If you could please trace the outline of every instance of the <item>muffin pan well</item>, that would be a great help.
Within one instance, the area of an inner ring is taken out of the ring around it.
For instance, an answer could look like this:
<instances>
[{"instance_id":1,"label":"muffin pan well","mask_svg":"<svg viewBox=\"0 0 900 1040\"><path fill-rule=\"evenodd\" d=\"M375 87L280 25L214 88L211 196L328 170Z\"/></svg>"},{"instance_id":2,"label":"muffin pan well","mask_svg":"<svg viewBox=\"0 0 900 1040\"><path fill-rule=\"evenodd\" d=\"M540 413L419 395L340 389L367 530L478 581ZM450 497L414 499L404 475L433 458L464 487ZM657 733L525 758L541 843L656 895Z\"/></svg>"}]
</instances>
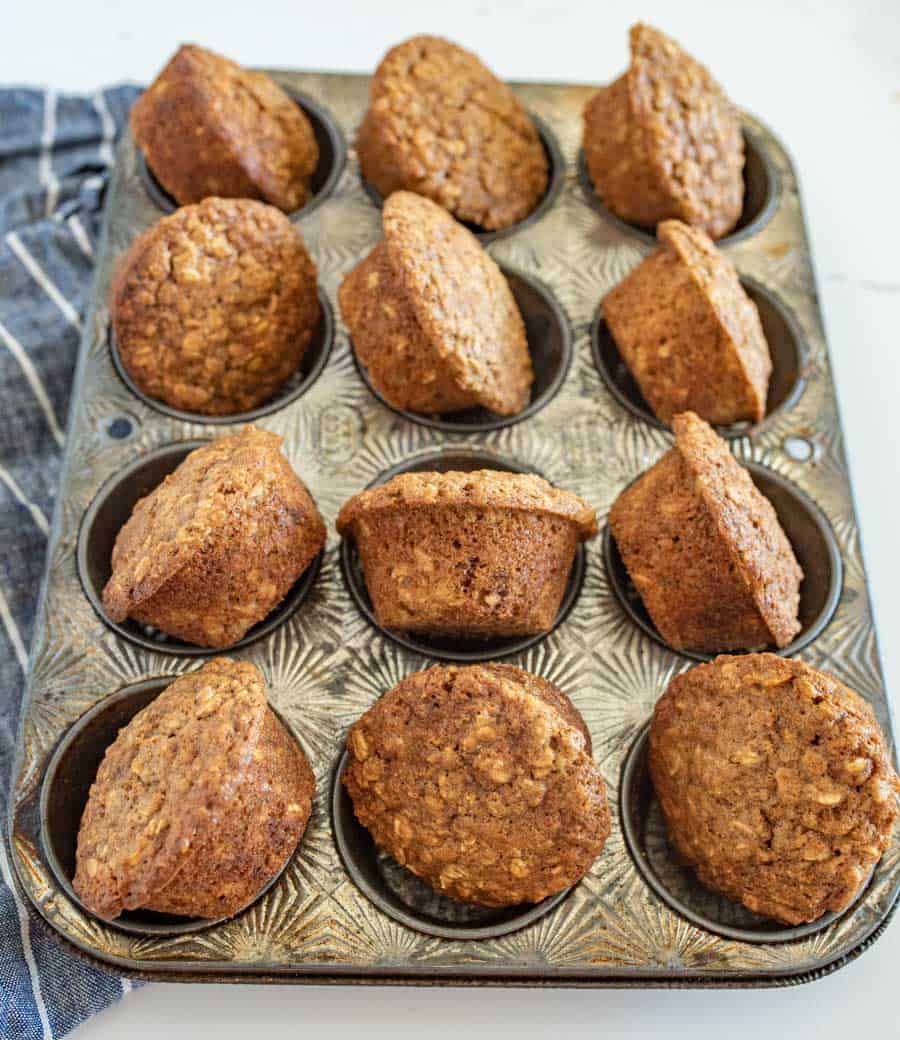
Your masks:
<instances>
[{"instance_id":1,"label":"muffin pan well","mask_svg":"<svg viewBox=\"0 0 900 1040\"><path fill-rule=\"evenodd\" d=\"M292 218L307 216L334 192L346 163L347 149L343 133L329 111L307 94L287 87L284 83L279 84L303 111L309 121L319 148L319 160L310 180L311 198L303 207L288 216ZM147 194L157 207L165 213L174 212L179 206L175 200L161 185L147 162L143 150L135 148L137 173Z\"/></svg>"},{"instance_id":2,"label":"muffin pan well","mask_svg":"<svg viewBox=\"0 0 900 1040\"><path fill-rule=\"evenodd\" d=\"M744 463L757 488L772 504L804 573L800 591L799 617L802 627L795 639L781 650L760 647L747 649L770 649L784 656L792 656L810 645L826 628L836 609L841 595L843 568L840 550L834 532L822 512L801 490L775 471L756 463ZM668 647L656 628L629 577L608 524L602 533L603 557L610 586L627 615L648 636ZM708 661L717 655L698 651L669 649L694 661Z\"/></svg>"},{"instance_id":3,"label":"muffin pan well","mask_svg":"<svg viewBox=\"0 0 900 1040\"><path fill-rule=\"evenodd\" d=\"M779 298L754 279L743 276L741 283L748 296L757 306L766 339L769 345L773 366L767 396L765 417L758 425L745 422L716 427L717 433L728 439L757 434L778 416L795 405L805 387L808 353L801 329L795 317ZM609 391L621 405L638 418L659 429L669 429L653 413L622 357L598 306L597 313L591 326L591 347L595 364Z\"/></svg>"},{"instance_id":4,"label":"muffin pan well","mask_svg":"<svg viewBox=\"0 0 900 1040\"><path fill-rule=\"evenodd\" d=\"M341 548L341 564L346 584L359 610L374 627L402 647L436 660L471 663L500 659L526 650L547 637L549 631L532 635L471 640L395 631L379 626L365 583L364 575L357 551L352 539L344 538ZM402 473L425 472L471 472L482 468L521 473L535 472L526 466L491 453L475 450L459 451L447 450L420 455L391 467L367 486L372 487L385 483ZM586 563L584 545L579 542L558 614L551 631L563 622L577 599L584 577Z\"/></svg>"},{"instance_id":5,"label":"muffin pan well","mask_svg":"<svg viewBox=\"0 0 900 1040\"><path fill-rule=\"evenodd\" d=\"M378 854L339 799L329 828L329 785L350 724L400 679L433 659L482 650L544 676L568 692L587 720L613 803L624 794L616 785L636 732L673 673L689 663L654 638L600 537L578 553L561 622L549 635L516 645L468 648L405 642L369 623L365 589L349 548L339 549L333 525L342 503L370 483L405 468L494 466L539 472L601 509L668 448L669 434L627 405L598 374L589 342L598 302L625 275L645 246L640 232L612 221L578 180L582 109L594 88L530 83L514 87L525 108L539 114L553 166L551 189L535 214L485 243L499 265L546 291L564 312L572 348L549 339L547 357L535 356L540 391L525 415L490 428L444 416L447 426L395 416L365 387L335 308L339 283L381 237L379 213L362 185L355 156L342 177L342 142L358 128L368 103L368 77L280 71L278 82L320 106L334 125L330 175L299 217L335 320L334 345L300 393L271 402L257 422L284 437L284 451L322 510L332 542L284 602L240 647L223 652L261 667L286 724L303 737L321 794L303 845L264 902L230 920L177 934L134 934L84 913L68 887L64 864L79 814L73 791L88 778L87 759L105 745L98 728L118 693L145 679L182 671L199 651L130 626L110 627L98 607L114 537L136 498L150 490L199 441L227 432L216 423L140 401L117 375L108 339L108 289L114 258L159 216L135 172L135 145L126 134L110 187L92 305L86 314L61 486L12 782L9 849L21 893L57 936L109 970L162 980L341 981L557 985L771 985L815 978L847 962L881 933L900 889L900 832L855 906L838 919L776 941L776 930L677 882L640 810L627 809L590 873L554 905L476 912L441 902ZM796 182L787 152L765 127L746 116L748 201L731 258L760 305L777 361L770 417L734 442L777 511L804 568L802 656L863 694L889 736L891 729L830 371ZM45 843L39 803L50 765L45 818L56 852ZM650 884L644 846L664 884ZM61 741L84 750L53 760Z\"/></svg>"},{"instance_id":6,"label":"muffin pan well","mask_svg":"<svg viewBox=\"0 0 900 1040\"><path fill-rule=\"evenodd\" d=\"M528 348L534 371L530 402L520 413L503 417L480 407L438 416L431 416L400 409L389 403L372 384L366 369L353 351L353 355L360 377L372 393L385 407L411 421L436 430L453 433L477 433L500 429L528 419L548 404L559 390L566 378L572 359L572 339L570 327L561 307L549 289L538 280L523 273L501 265L525 324Z\"/></svg>"},{"instance_id":7,"label":"muffin pan well","mask_svg":"<svg viewBox=\"0 0 900 1040\"><path fill-rule=\"evenodd\" d=\"M102 621L119 636L140 647L160 653L191 657L215 656L239 650L270 634L291 617L309 593L315 581L321 562L321 552L313 561L278 606L234 645L223 650L194 646L129 618L120 624L109 619L102 606L102 593L111 573L111 554L119 531L128 519L136 502L149 493L177 468L190 452L208 442L202 439L168 445L143 455L108 480L99 491L85 513L79 532L77 547L77 570L86 596Z\"/></svg>"},{"instance_id":8,"label":"muffin pan well","mask_svg":"<svg viewBox=\"0 0 900 1040\"><path fill-rule=\"evenodd\" d=\"M548 164L548 184L544 195L532 212L522 219L509 227L496 230L487 230L480 226L467 222L462 222L485 246L527 229L548 213L555 203L562 189L565 177L565 163L558 143L554 134L548 125L532 111L529 116L538 132ZM384 200L379 191L364 179L360 180L369 197L376 206L381 208Z\"/></svg>"},{"instance_id":9,"label":"muffin pan well","mask_svg":"<svg viewBox=\"0 0 900 1040\"><path fill-rule=\"evenodd\" d=\"M745 149L744 184L744 202L742 212L733 230L716 242L717 246L723 248L737 243L761 232L777 210L781 195L781 186L778 171L759 134L745 125L743 131ZM626 222L607 209L593 187L583 151L579 150L577 160L578 176L585 201L596 210L617 229L648 244L656 244L655 230Z\"/></svg>"}]
</instances>

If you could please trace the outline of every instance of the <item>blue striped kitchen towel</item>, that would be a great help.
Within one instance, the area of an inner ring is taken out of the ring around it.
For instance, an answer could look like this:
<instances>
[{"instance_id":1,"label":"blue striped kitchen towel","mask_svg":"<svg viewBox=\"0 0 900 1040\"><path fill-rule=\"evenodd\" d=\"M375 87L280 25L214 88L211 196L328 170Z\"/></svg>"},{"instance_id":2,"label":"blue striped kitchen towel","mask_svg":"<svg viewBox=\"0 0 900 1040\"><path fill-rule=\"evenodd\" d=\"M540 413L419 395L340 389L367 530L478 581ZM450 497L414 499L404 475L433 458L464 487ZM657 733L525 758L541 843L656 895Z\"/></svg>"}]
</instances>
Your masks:
<instances>
[{"instance_id":1,"label":"blue striped kitchen towel","mask_svg":"<svg viewBox=\"0 0 900 1040\"><path fill-rule=\"evenodd\" d=\"M99 234L103 195L114 158L114 145L138 89L121 85L84 97L23 88L0 89L0 400L0 728L0 817L5 825L10 768L37 595L43 571L48 531L64 445L69 392ZM96 970L66 952L36 923L14 892L6 847L0 840L0 1037L10 1040L61 1038L90 1016L118 999L131 985L125 980Z\"/></svg>"}]
</instances>

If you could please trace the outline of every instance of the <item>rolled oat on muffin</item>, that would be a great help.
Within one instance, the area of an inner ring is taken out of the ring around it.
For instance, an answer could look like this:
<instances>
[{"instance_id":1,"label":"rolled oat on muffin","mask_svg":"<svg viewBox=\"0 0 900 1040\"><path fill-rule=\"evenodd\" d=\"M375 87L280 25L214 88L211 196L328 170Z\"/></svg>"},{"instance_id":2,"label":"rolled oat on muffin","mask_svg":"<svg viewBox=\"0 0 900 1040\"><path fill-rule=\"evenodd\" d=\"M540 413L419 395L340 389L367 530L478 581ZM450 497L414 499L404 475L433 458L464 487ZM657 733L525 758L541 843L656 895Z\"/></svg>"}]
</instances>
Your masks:
<instances>
[{"instance_id":1,"label":"rolled oat on muffin","mask_svg":"<svg viewBox=\"0 0 900 1040\"><path fill-rule=\"evenodd\" d=\"M340 307L356 353L378 392L396 408L427 414L444 414L479 406L501 415L516 414L528 404L533 376L524 323L508 283L499 267L470 233L435 203L409 192L396 192L386 200L383 212L384 235L373 251L346 276L339 290Z\"/></svg>"},{"instance_id":2,"label":"rolled oat on muffin","mask_svg":"<svg viewBox=\"0 0 900 1040\"><path fill-rule=\"evenodd\" d=\"M411 38L390 50L377 68L370 85L370 105L357 136L356 147L363 176L385 198L401 188L424 195L450 211L457 219L491 230L505 228L523 219L535 209L548 187L548 166L544 148L534 124L510 88L491 73L475 55L443 39L424 35Z\"/></svg>"},{"instance_id":3,"label":"rolled oat on muffin","mask_svg":"<svg viewBox=\"0 0 900 1040\"><path fill-rule=\"evenodd\" d=\"M538 902L573 885L590 869L610 833L610 817L602 776L593 761L585 722L564 693L542 678L509 665L492 664L466 667L433 667L409 676L385 694L351 729L347 740L348 762L342 777L357 816L379 846L440 893L471 904L497 907Z\"/></svg>"},{"instance_id":4,"label":"rolled oat on muffin","mask_svg":"<svg viewBox=\"0 0 900 1040\"><path fill-rule=\"evenodd\" d=\"M814 921L827 912L838 912L850 906L888 845L897 816L900 786L885 738L868 704L839 680L804 663L767 653L720 658L675 677L655 708L649 736L649 769L673 845L703 883L758 913L792 926Z\"/></svg>"},{"instance_id":5,"label":"rolled oat on muffin","mask_svg":"<svg viewBox=\"0 0 900 1040\"><path fill-rule=\"evenodd\" d=\"M703 229L715 240L732 231L742 212L744 151L740 114L705 67L684 52L673 40L650 26L638 23L630 29L631 66L620 78L594 95L585 108L583 146L585 158L594 188L609 210L625 221L650 228L665 219L674 218Z\"/></svg>"},{"instance_id":6,"label":"rolled oat on muffin","mask_svg":"<svg viewBox=\"0 0 900 1040\"><path fill-rule=\"evenodd\" d=\"M764 416L772 360L755 303L746 295L734 266L702 230L668 219L656 228L660 247L640 264L601 301L602 314L623 359L656 417L668 424L680 412L693 411L710 424L724 425L741 421L760 422Z\"/></svg>"},{"instance_id":7,"label":"rolled oat on muffin","mask_svg":"<svg viewBox=\"0 0 900 1040\"><path fill-rule=\"evenodd\" d=\"M305 754L268 706L264 680L256 665L219 658L177 679L123 728L104 755L82 816L78 836L74 889L89 910L110 921L125 911L141 909L200 918L230 916L247 906L282 868L302 836L311 812L315 781Z\"/></svg>"},{"instance_id":8,"label":"rolled oat on muffin","mask_svg":"<svg viewBox=\"0 0 900 1040\"><path fill-rule=\"evenodd\" d=\"M306 204L310 197L310 180L320 156L312 126L300 106L266 74L245 69L233 61L195 45L182 45L158 76L131 108L130 125L135 139L156 179L179 204L197 203L209 196L260 199L290 213Z\"/></svg>"},{"instance_id":9,"label":"rolled oat on muffin","mask_svg":"<svg viewBox=\"0 0 900 1040\"><path fill-rule=\"evenodd\" d=\"M111 560L112 572L102 594L103 610L117 624L129 618L198 646L224 648L240 640L252 626L264 619L282 600L325 544L326 529L312 498L280 450L282 438L251 426L232 436L220 438L191 452L174 472L137 504L116 538Z\"/></svg>"},{"instance_id":10,"label":"rolled oat on muffin","mask_svg":"<svg viewBox=\"0 0 900 1040\"><path fill-rule=\"evenodd\" d=\"M209 198L196 205L186 206L147 229L132 244L117 265L110 294L111 322L121 363L141 391L173 407L205 415L228 415L248 411L266 402L296 374L321 320L316 268L296 227L277 209L256 201Z\"/></svg>"},{"instance_id":11,"label":"rolled oat on muffin","mask_svg":"<svg viewBox=\"0 0 900 1040\"><path fill-rule=\"evenodd\" d=\"M576 495L556 488L538 476L490 470L467 472L430 472L401 474L384 484L357 494L343 505L337 520L338 531L355 542L378 623L387 628L426 634L475 638L536 634L549 630L555 623L578 544L596 535L596 512Z\"/></svg>"},{"instance_id":12,"label":"rolled oat on muffin","mask_svg":"<svg viewBox=\"0 0 900 1040\"><path fill-rule=\"evenodd\" d=\"M803 572L770 502L756 487L746 469L733 457L725 441L694 413L674 416L675 446L618 497L609 514L610 529L629 576L663 640L676 649L715 652L787 646L801 628L798 613Z\"/></svg>"}]
</instances>

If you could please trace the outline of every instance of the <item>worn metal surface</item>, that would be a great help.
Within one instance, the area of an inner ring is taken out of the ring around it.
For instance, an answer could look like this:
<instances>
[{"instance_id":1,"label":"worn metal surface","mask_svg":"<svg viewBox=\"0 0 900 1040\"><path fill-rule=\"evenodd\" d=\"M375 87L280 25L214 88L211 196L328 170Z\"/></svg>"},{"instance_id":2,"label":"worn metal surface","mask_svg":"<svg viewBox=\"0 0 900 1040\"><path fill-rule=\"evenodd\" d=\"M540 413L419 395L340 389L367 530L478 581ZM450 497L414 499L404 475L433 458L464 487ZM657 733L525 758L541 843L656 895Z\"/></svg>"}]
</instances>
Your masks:
<instances>
[{"instance_id":1,"label":"worn metal surface","mask_svg":"<svg viewBox=\"0 0 900 1040\"><path fill-rule=\"evenodd\" d=\"M748 985L798 981L838 966L870 940L890 914L900 879L898 834L854 911L798 942L742 942L720 937L681 918L648 887L635 867L617 820L605 850L583 882L553 911L525 929L494 940L446 940L421 934L387 918L347 878L331 837L329 784L346 729L382 692L428 661L386 639L362 617L342 580L333 522L341 504L392 464L442 445L477 446L538 470L606 512L619 491L669 447L669 435L627 412L610 394L593 365L588 332L599 299L647 253L648 244L605 218L586 200L577 175L581 109L590 92L586 87L522 85L518 95L556 134L565 162L564 188L544 218L489 246L498 261L538 278L554 291L573 328L575 356L562 388L547 406L526 421L492 432L452 434L414 423L388 410L371 395L356 371L342 324L325 369L304 395L258 423L284 436L287 455L316 498L331 531L322 570L304 607L277 631L235 655L258 663L266 675L273 702L310 755L319 782L315 812L301 849L277 885L247 913L204 931L172 938L130 936L78 912L49 871L41 849L37 803L42 775L59 736L88 708L129 683L195 668L197 661L137 648L107 628L90 606L76 574L75 549L81 519L102 482L145 451L168 442L223 433L222 428L170 419L140 402L117 377L108 346L106 297L111 265L135 235L161 216L138 179L133 144L125 139L108 201L107 239L99 260L94 306L87 317L63 478L15 770L10 843L21 887L53 929L90 956L138 974L161 978L557 984ZM837 611L828 627L800 656L834 673L870 700L883 726L891 729L831 377L794 173L782 148L765 128L748 119L780 175L780 194L767 226L726 249L741 271L775 292L796 316L810 349L807 383L800 399L754 436L731 441L736 454L771 467L803 489L825 511L840 544L845 582ZM621 763L670 676L691 664L647 637L624 613L608 587L599 538L589 545L586 580L572 613L549 637L510 660L554 680L569 692L588 722L616 817ZM298 221L332 303L342 277L379 238L380 213L362 186L353 152L333 196ZM278 80L317 99L338 121L350 141L365 109L367 77L279 72ZM112 419L125 416L134 424L134 435L119 442L106 433ZM798 462L785 448L785 439L800 437L812 446L812 458Z\"/></svg>"}]
</instances>

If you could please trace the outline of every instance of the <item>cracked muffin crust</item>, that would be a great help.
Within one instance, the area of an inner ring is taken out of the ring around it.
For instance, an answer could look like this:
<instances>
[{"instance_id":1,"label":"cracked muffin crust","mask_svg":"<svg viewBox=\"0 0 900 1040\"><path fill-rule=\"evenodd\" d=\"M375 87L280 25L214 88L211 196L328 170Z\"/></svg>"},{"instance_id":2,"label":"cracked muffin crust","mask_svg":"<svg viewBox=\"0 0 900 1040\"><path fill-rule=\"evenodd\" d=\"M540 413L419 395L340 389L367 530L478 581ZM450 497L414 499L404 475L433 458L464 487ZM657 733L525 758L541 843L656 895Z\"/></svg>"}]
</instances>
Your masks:
<instances>
[{"instance_id":1,"label":"cracked muffin crust","mask_svg":"<svg viewBox=\"0 0 900 1040\"><path fill-rule=\"evenodd\" d=\"M300 107L268 75L245 69L228 59L196 45L183 45L131 109L130 128L157 180L180 205L198 202L209 196L261 199L288 213L310 201L310 179L318 164L319 150L311 124Z\"/></svg>"},{"instance_id":2,"label":"cracked muffin crust","mask_svg":"<svg viewBox=\"0 0 900 1040\"><path fill-rule=\"evenodd\" d=\"M649 735L649 768L673 844L704 884L758 912L790 925L814 921L826 912L844 910L853 900L887 847L898 812L899 785L883 735L867 702L835 678L800 662L767 653L734 657L723 656L675 677L656 707Z\"/></svg>"},{"instance_id":3,"label":"cracked muffin crust","mask_svg":"<svg viewBox=\"0 0 900 1040\"><path fill-rule=\"evenodd\" d=\"M787 645L799 630L799 587L804 575L770 502L762 495L720 437L699 417L689 412L673 417L676 446L620 495L609 512L610 529L630 577L662 638L673 648L713 652Z\"/></svg>"},{"instance_id":4,"label":"cracked muffin crust","mask_svg":"<svg viewBox=\"0 0 900 1040\"><path fill-rule=\"evenodd\" d=\"M575 884L591 868L610 832L610 818L603 780L592 759L584 723L566 696L546 681L511 666L436 667L409 676L384 695L349 731L348 760L343 779L357 817L379 846L441 893L468 903L490 906L536 903Z\"/></svg>"},{"instance_id":5,"label":"cracked muffin crust","mask_svg":"<svg viewBox=\"0 0 900 1040\"><path fill-rule=\"evenodd\" d=\"M79 829L74 888L88 909L105 919L114 919L124 910L145 909L203 918L229 916L246 906L281 869L302 836L311 812L315 781L305 755L268 706L264 681L256 665L219 658L179 678L133 718L107 750L89 794Z\"/></svg>"},{"instance_id":6,"label":"cracked muffin crust","mask_svg":"<svg viewBox=\"0 0 900 1040\"><path fill-rule=\"evenodd\" d=\"M383 211L384 236L369 256L348 274L339 289L339 303L355 351L377 390L395 407L422 413L445 413L480 406L503 416L517 413L527 405L533 376L524 323L505 276L472 235L435 203L409 192L397 192L386 200Z\"/></svg>"},{"instance_id":7,"label":"cracked muffin crust","mask_svg":"<svg viewBox=\"0 0 900 1040\"><path fill-rule=\"evenodd\" d=\"M198 646L224 648L236 642L279 603L325 544L326 529L311 497L280 450L281 437L251 426L238 434L216 440L191 452L172 474L137 504L116 539L112 555L112 574L101 595L105 612L117 624L129 617Z\"/></svg>"},{"instance_id":8,"label":"cracked muffin crust","mask_svg":"<svg viewBox=\"0 0 900 1040\"><path fill-rule=\"evenodd\" d=\"M556 619L578 543L596 535L596 513L583 500L533 475L483 470L471 472L434 472L401 474L383 485L359 493L343 505L337 520L338 531L356 544L378 624L386 628L435 635L480 638L537 634L551 629Z\"/></svg>"},{"instance_id":9,"label":"cracked muffin crust","mask_svg":"<svg viewBox=\"0 0 900 1040\"><path fill-rule=\"evenodd\" d=\"M111 290L111 319L120 361L143 392L174 407L206 415L227 415L248 411L270 399L297 371L321 319L316 268L296 227L279 210L256 201L209 198L196 205L185 206L139 235L118 263Z\"/></svg>"},{"instance_id":10,"label":"cracked muffin crust","mask_svg":"<svg viewBox=\"0 0 900 1040\"><path fill-rule=\"evenodd\" d=\"M403 188L428 197L462 220L489 230L506 228L527 216L546 193L549 167L541 140L529 116L508 86L496 78L475 55L445 40L425 35L412 38L389 50L376 70L370 86L370 106L357 134L356 148L364 178L384 197Z\"/></svg>"},{"instance_id":11,"label":"cracked muffin crust","mask_svg":"<svg viewBox=\"0 0 900 1040\"><path fill-rule=\"evenodd\" d=\"M704 66L685 53L673 40L650 26L638 23L630 29L631 66L620 78L597 93L585 107L583 145L586 162L595 189L608 209L625 221L652 228L663 219L676 218L706 231L714 240L725 235L736 225L742 211L744 146L739 113Z\"/></svg>"},{"instance_id":12,"label":"cracked muffin crust","mask_svg":"<svg viewBox=\"0 0 900 1040\"><path fill-rule=\"evenodd\" d=\"M602 313L622 357L657 418L668 424L675 414L690 410L712 424L724 425L744 420L759 422L764 416L772 361L756 306L743 290L735 268L703 231L669 219L658 226L659 249L642 262L601 301Z\"/></svg>"}]
</instances>

